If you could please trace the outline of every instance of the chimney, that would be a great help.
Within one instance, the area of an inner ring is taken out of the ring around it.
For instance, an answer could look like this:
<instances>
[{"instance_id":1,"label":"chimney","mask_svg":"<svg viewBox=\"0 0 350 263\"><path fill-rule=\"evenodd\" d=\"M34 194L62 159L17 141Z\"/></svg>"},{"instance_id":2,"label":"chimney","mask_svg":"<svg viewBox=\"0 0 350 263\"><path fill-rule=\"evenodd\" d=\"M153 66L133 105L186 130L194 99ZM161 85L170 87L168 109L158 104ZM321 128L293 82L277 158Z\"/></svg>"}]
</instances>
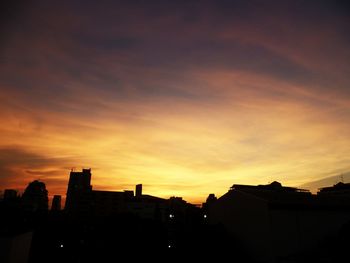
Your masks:
<instances>
[{"instance_id":1,"label":"chimney","mask_svg":"<svg viewBox=\"0 0 350 263\"><path fill-rule=\"evenodd\" d=\"M141 197L142 195L142 184L137 184L136 187L136 197Z\"/></svg>"}]
</instances>

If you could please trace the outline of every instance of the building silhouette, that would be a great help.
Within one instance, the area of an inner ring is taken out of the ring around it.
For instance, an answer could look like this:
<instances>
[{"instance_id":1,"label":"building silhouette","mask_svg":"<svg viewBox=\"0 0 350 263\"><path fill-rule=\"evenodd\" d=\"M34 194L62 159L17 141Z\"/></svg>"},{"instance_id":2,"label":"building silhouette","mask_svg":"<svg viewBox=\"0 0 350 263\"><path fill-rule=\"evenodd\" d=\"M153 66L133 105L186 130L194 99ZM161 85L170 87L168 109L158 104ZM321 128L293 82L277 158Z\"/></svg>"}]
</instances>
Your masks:
<instances>
[{"instance_id":1,"label":"building silhouette","mask_svg":"<svg viewBox=\"0 0 350 263\"><path fill-rule=\"evenodd\" d=\"M14 200L18 198L18 194L16 190L14 189L5 189L4 194L4 198L3 196L4 201L10 201Z\"/></svg>"},{"instance_id":2,"label":"building silhouette","mask_svg":"<svg viewBox=\"0 0 350 263\"><path fill-rule=\"evenodd\" d=\"M94 190L91 185L91 169L82 169L82 172L70 171L65 210L67 214L76 217L85 219L91 217L104 217L113 215L128 214L132 214L140 218L147 219L156 220L164 222L169 219L169 214L178 214L175 220L189 222L194 210L198 211L200 209L178 197L174 198L166 199L150 195L143 194L142 189L142 184L137 184L135 188L135 195L133 190L115 191Z\"/></svg>"},{"instance_id":3,"label":"building silhouette","mask_svg":"<svg viewBox=\"0 0 350 263\"><path fill-rule=\"evenodd\" d=\"M89 195L92 189L91 182L91 169L84 169L83 168L81 172L77 172L72 169L70 173L66 198L65 209L68 211L73 211L77 209L79 210L78 213L85 209L88 201Z\"/></svg>"},{"instance_id":4,"label":"building silhouette","mask_svg":"<svg viewBox=\"0 0 350 263\"><path fill-rule=\"evenodd\" d=\"M225 255L233 255L236 262L338 262L339 254L345 256L350 232L350 184L340 183L330 187L320 188L317 194L312 194L307 190L282 186L278 181L265 185L244 185L234 184L227 193L217 199L214 193L210 194L201 208L187 202L180 197L161 198L143 193L142 184L137 184L134 190L114 191L95 190L91 184L92 174L90 168L70 172L67 190L66 206L62 212L36 213L40 211L47 211L47 191L44 182L34 181L29 183L23 195L19 197L16 191L11 189L5 190L4 197L0 202L0 262L10 262L18 258L22 262L51 262L90 262L109 261L115 257L116 249L140 251L145 248L148 252L158 251L179 260L188 255L194 256L194 260L207 259L208 255L219 257ZM52 211L59 211L61 207L61 196L55 195L52 201ZM144 259L144 255L140 252L137 256Z\"/></svg>"},{"instance_id":5,"label":"building silhouette","mask_svg":"<svg viewBox=\"0 0 350 263\"><path fill-rule=\"evenodd\" d=\"M52 203L51 210L54 211L60 211L61 209L61 195L54 195L53 200L52 198Z\"/></svg>"},{"instance_id":6,"label":"building silhouette","mask_svg":"<svg viewBox=\"0 0 350 263\"><path fill-rule=\"evenodd\" d=\"M339 196L346 197L350 196L350 183L346 183L340 182L330 187L324 187L319 189L318 194L318 195L327 196Z\"/></svg>"},{"instance_id":7,"label":"building silhouette","mask_svg":"<svg viewBox=\"0 0 350 263\"><path fill-rule=\"evenodd\" d=\"M115 191L93 190L91 184L91 169L82 169L82 172L71 171L68 186L65 210L70 215L82 218L93 217L101 217L129 213L134 213L148 218L151 213L154 218L155 210L160 206L155 205L161 200L155 197L142 195L142 185L140 184L136 186L136 196L134 196L134 191L130 190L120 191Z\"/></svg>"},{"instance_id":8,"label":"building silhouette","mask_svg":"<svg viewBox=\"0 0 350 263\"><path fill-rule=\"evenodd\" d=\"M137 186L136 184L136 189L135 193L136 197L141 197L142 195L142 184L138 184Z\"/></svg>"},{"instance_id":9,"label":"building silhouette","mask_svg":"<svg viewBox=\"0 0 350 263\"><path fill-rule=\"evenodd\" d=\"M211 207L216 203L217 199L217 198L214 193L210 194L209 195L206 200L206 202L202 204L202 209L203 217L206 221L208 218L208 217L210 214Z\"/></svg>"},{"instance_id":10,"label":"building silhouette","mask_svg":"<svg viewBox=\"0 0 350 263\"><path fill-rule=\"evenodd\" d=\"M287 262L295 260L295 255L299 255L311 249L331 235L336 235L339 231L350 219L350 215L349 202L338 203L339 199L333 199L330 195L321 198L312 194L306 190L283 186L277 182L270 183L272 184L255 186L247 185L233 185L228 192L219 198L209 209L210 216L209 222L224 225L227 230L243 244L247 251L252 255L254 259L264 262ZM338 191L334 188L344 188L336 186L333 188L326 188L320 191L322 193L328 193Z\"/></svg>"}]
</instances>

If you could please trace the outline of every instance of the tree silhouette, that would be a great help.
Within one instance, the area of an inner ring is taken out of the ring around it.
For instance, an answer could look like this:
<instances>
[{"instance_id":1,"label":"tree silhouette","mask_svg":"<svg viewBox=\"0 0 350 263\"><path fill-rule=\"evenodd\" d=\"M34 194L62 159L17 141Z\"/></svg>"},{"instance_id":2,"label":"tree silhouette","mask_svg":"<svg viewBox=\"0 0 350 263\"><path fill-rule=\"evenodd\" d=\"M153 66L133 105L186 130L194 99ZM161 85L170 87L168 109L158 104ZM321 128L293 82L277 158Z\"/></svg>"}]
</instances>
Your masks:
<instances>
[{"instance_id":1,"label":"tree silhouette","mask_svg":"<svg viewBox=\"0 0 350 263\"><path fill-rule=\"evenodd\" d=\"M48 192L46 189L45 183L36 180L30 183L29 183L22 196L22 201L23 209L28 212L36 212L47 211L48 209Z\"/></svg>"}]
</instances>

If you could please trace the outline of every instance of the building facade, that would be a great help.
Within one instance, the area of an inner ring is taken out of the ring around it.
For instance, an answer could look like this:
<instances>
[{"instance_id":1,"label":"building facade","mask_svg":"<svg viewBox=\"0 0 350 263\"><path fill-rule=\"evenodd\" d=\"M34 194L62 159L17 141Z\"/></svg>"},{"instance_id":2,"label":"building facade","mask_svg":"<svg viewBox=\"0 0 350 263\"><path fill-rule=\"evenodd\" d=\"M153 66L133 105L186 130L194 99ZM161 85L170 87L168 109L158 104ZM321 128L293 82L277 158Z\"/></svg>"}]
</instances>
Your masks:
<instances>
[{"instance_id":1,"label":"building facade","mask_svg":"<svg viewBox=\"0 0 350 263\"><path fill-rule=\"evenodd\" d=\"M340 230L350 219L350 215L349 202L340 203L329 197L327 198L313 195L308 191L300 189L288 187L283 187L279 182L274 182L268 185L260 185L256 186L244 185L233 185L230 190L209 207L210 223L222 224L234 237L238 239L255 259L264 262L293 262L297 256L313 249L330 236L337 235Z\"/></svg>"}]
</instances>

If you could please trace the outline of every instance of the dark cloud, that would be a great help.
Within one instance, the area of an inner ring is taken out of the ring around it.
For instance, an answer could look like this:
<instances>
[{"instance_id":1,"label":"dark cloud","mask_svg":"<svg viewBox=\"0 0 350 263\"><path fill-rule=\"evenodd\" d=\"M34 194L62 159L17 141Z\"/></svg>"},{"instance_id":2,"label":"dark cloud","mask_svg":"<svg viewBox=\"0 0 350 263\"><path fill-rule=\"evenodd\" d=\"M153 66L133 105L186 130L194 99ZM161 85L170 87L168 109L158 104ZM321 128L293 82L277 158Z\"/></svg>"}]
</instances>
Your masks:
<instances>
[{"instance_id":1,"label":"dark cloud","mask_svg":"<svg viewBox=\"0 0 350 263\"><path fill-rule=\"evenodd\" d=\"M262 46L257 45L243 44L236 42L230 42L226 43L211 41L200 41L193 43L191 47L186 46L186 50L175 51L169 50L164 50L162 55L157 57L161 57L163 61L172 61L178 64L179 67L191 67L224 70L238 70L265 75L269 75L276 78L283 79L287 81L302 81L304 82L313 77L314 79L313 72L302 66ZM174 56L178 53L187 54L182 56ZM164 65L160 61L155 62Z\"/></svg>"},{"instance_id":2,"label":"dark cloud","mask_svg":"<svg viewBox=\"0 0 350 263\"><path fill-rule=\"evenodd\" d=\"M3 77L2 81L10 83L25 92L30 92L42 102L49 101L40 98L63 99L63 95L71 96L72 92L67 84L73 80L89 86L98 86L98 89L114 89L118 96L130 95L129 89L123 80L125 73L117 69L124 68L158 68L182 72L192 68L207 68L245 71L268 75L288 81L321 82L321 77L312 70L271 49L266 48L264 41L257 39L255 43L242 42L242 33L262 35L274 38L280 36L285 39L285 33L291 33L292 28L301 29L300 33L292 29L297 40L305 27L319 27L323 22L319 19L334 18L337 14L341 2L333 4L327 1L322 1L318 4L313 1L283 1L283 3L254 1L200 1L149 1L151 2L105 1L97 6L94 2L73 1L58 5L43 2L27 7L27 11L17 15L17 22L21 27L12 29L13 36L9 38L8 46L4 55L5 67L10 68L12 73ZM161 88L151 87L146 83L132 87L140 92L140 96L147 94L153 96L160 93L170 96L182 92L167 86ZM226 30L233 30L231 34L236 36L236 40L222 40L217 34ZM94 76L98 83L93 83L89 76ZM16 73L21 72L20 79Z\"/></svg>"},{"instance_id":3,"label":"dark cloud","mask_svg":"<svg viewBox=\"0 0 350 263\"><path fill-rule=\"evenodd\" d=\"M19 165L25 167L29 167L36 168L44 166L51 163L52 159L33 153L29 152L18 147L9 147L5 148L1 148L0 151L0 163L1 167L10 167Z\"/></svg>"},{"instance_id":4,"label":"dark cloud","mask_svg":"<svg viewBox=\"0 0 350 263\"><path fill-rule=\"evenodd\" d=\"M62 176L65 171L64 165L74 162L70 159L64 158L54 158L45 156L31 152L20 147L7 147L5 148L0 148L0 185L5 186L13 185L22 186L18 183L27 182L38 179L51 183L63 182ZM57 176L61 176L61 178L57 178ZM49 166L49 172L47 170Z\"/></svg>"},{"instance_id":5,"label":"dark cloud","mask_svg":"<svg viewBox=\"0 0 350 263\"><path fill-rule=\"evenodd\" d=\"M123 49L121 50L135 48L139 47L142 43L142 40L140 39L130 37L116 36L107 35L107 36L85 35L77 35L79 36L75 36L77 40L81 45L88 49L103 50L106 52L112 52L116 50Z\"/></svg>"}]
</instances>

